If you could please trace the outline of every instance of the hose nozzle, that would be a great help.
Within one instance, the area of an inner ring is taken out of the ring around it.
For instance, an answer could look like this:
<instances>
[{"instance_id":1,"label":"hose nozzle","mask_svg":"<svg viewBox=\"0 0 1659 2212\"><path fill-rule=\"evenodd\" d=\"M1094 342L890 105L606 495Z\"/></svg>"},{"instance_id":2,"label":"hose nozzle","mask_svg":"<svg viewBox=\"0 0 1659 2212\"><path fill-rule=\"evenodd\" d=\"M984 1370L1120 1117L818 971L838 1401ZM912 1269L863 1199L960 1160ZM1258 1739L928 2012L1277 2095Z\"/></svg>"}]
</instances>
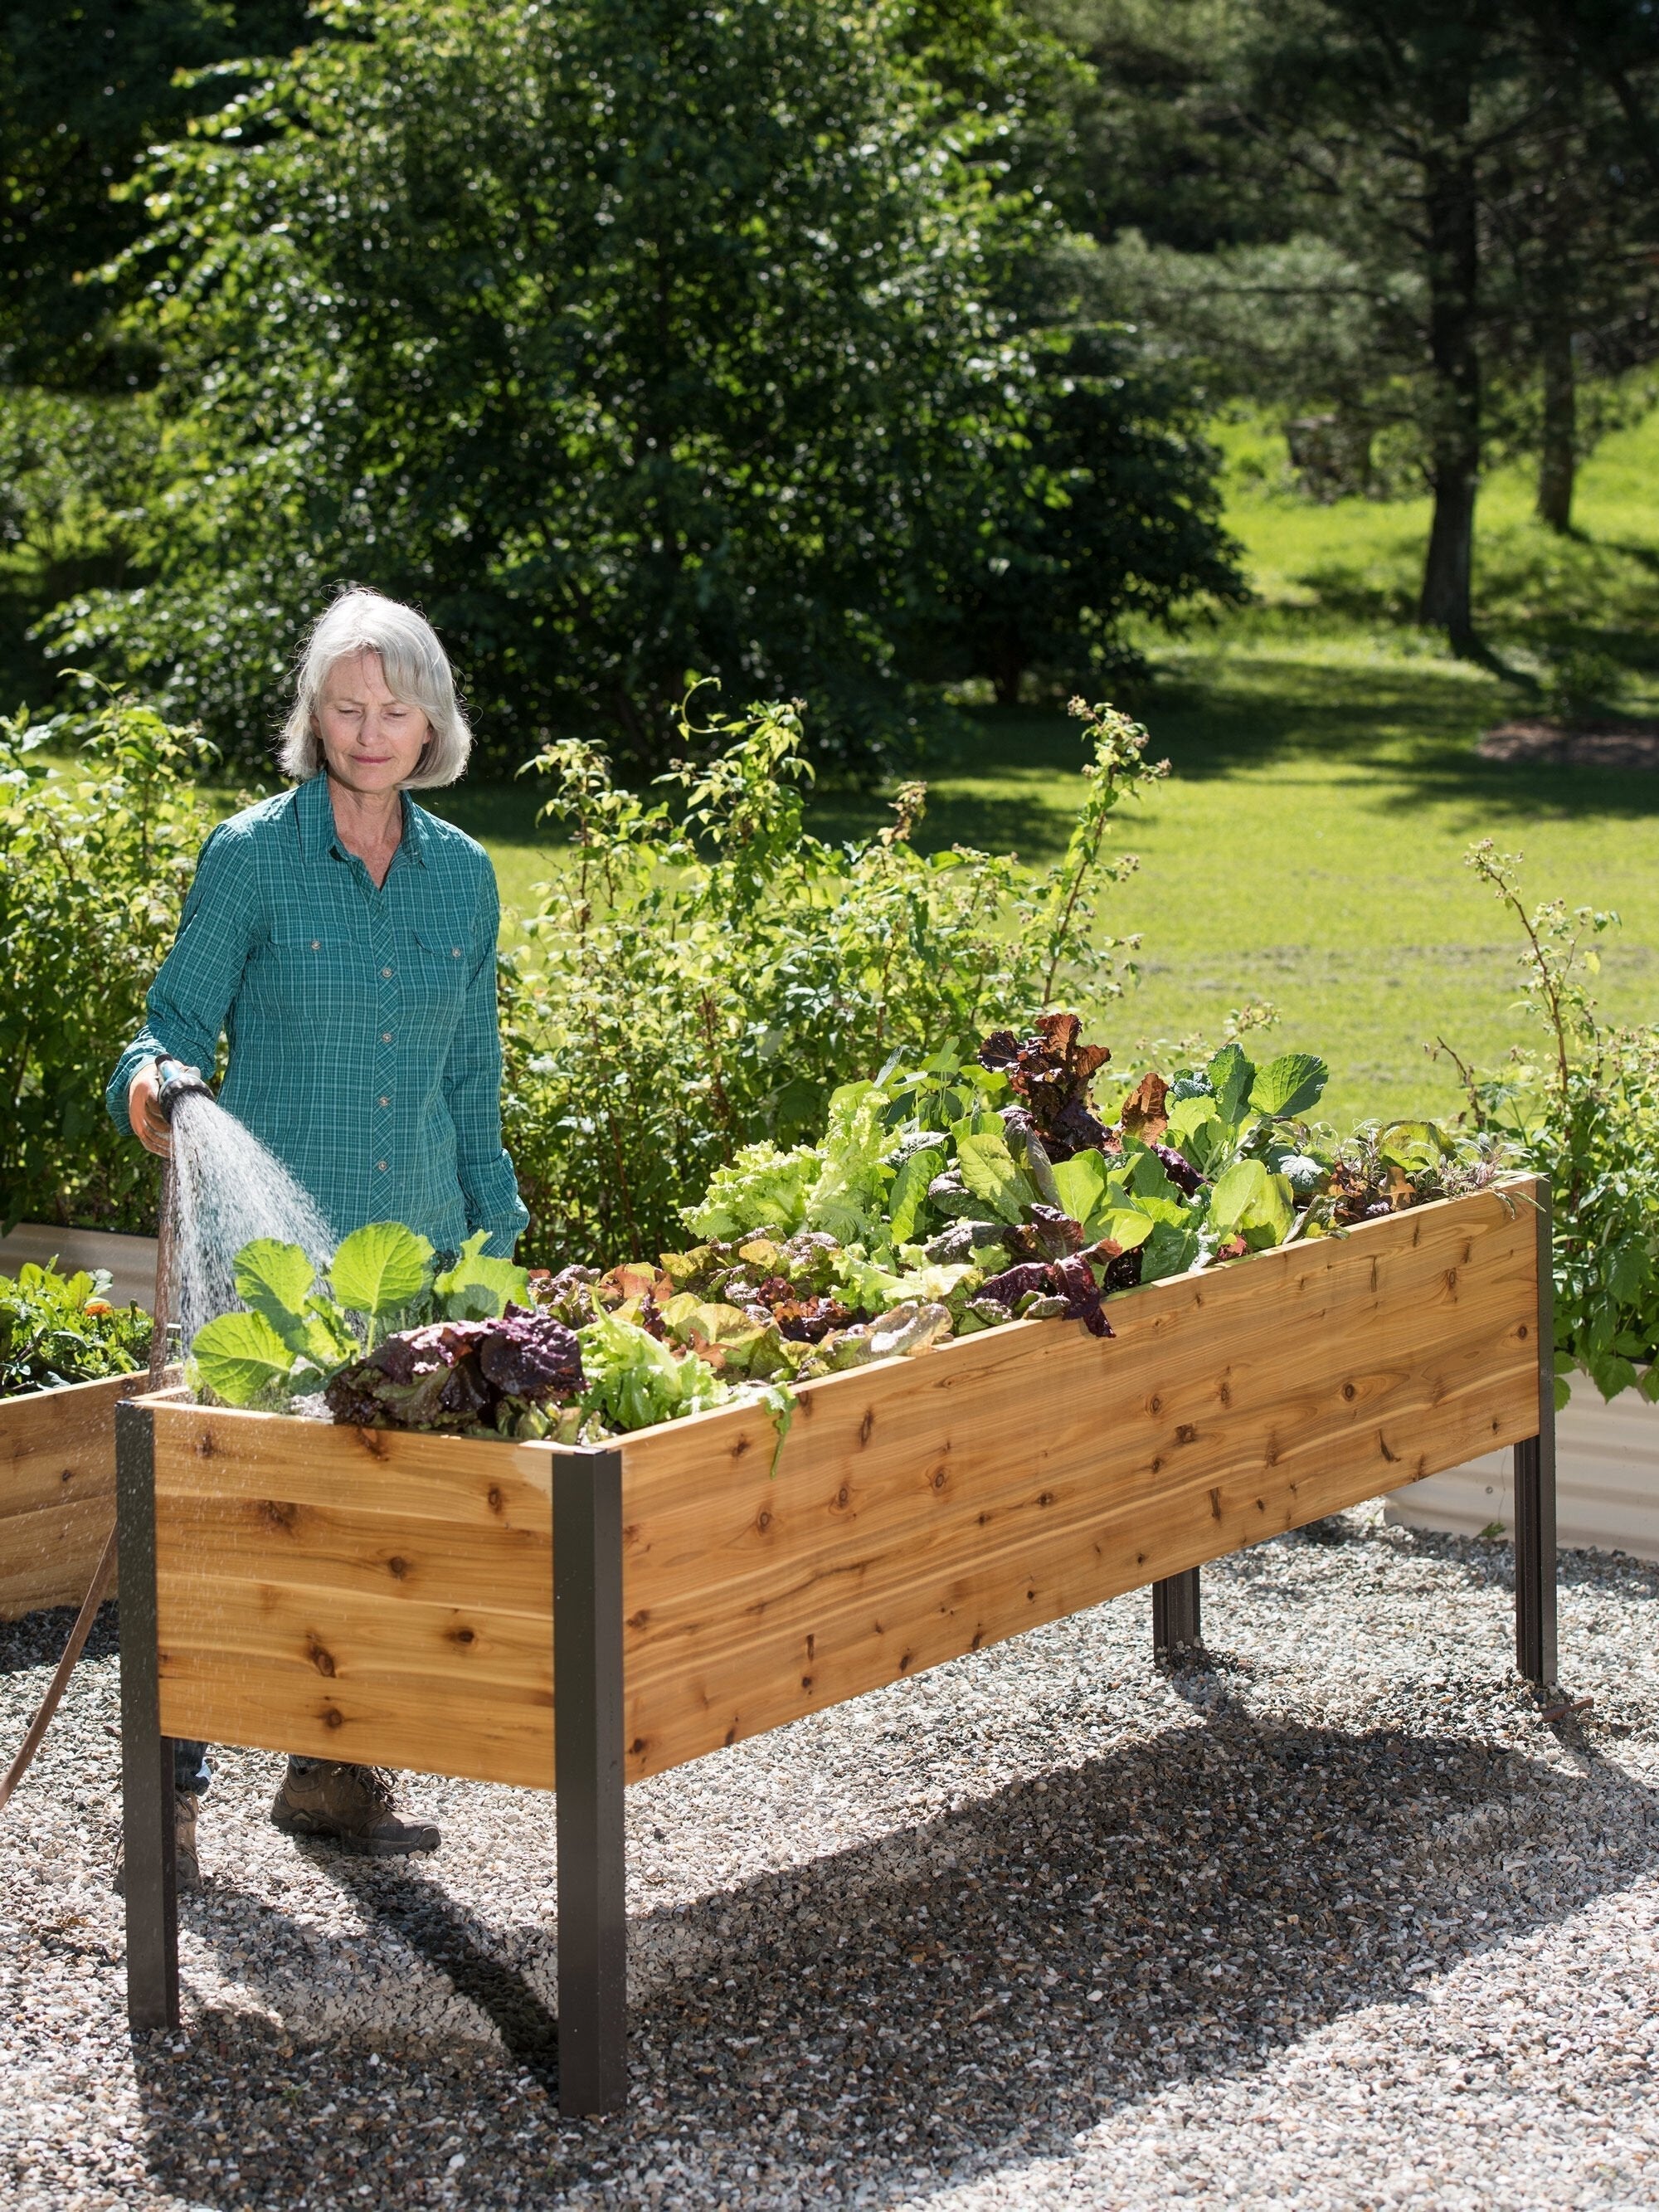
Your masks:
<instances>
[{"instance_id":1,"label":"hose nozzle","mask_svg":"<svg viewBox=\"0 0 1659 2212\"><path fill-rule=\"evenodd\" d=\"M211 1097L212 1091L198 1069L178 1060L164 1057L157 1065L158 1085L155 1103L170 1124L179 1105L186 1097L198 1096Z\"/></svg>"}]
</instances>

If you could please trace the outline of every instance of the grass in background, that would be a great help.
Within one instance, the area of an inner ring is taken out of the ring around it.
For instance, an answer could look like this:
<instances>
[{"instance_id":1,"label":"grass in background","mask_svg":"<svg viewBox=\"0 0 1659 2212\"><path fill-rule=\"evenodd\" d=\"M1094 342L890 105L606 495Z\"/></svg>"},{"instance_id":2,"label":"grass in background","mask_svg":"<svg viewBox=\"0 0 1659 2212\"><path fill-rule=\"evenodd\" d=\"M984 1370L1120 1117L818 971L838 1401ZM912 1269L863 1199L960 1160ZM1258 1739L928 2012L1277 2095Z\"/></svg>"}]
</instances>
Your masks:
<instances>
[{"instance_id":1,"label":"grass in background","mask_svg":"<svg viewBox=\"0 0 1659 2212\"><path fill-rule=\"evenodd\" d=\"M1109 896L1112 927L1144 932L1140 984L1097 1018L1123 1060L1145 1039L1218 1030L1230 1010L1258 995L1279 1006L1281 1042L1323 1050L1334 1068L1328 1103L1335 1117L1453 1109L1459 1097L1452 1071L1422 1051L1437 1033L1488 1063L1530 1035L1516 1011L1515 943L1461 860L1468 842L1485 834L1524 853L1530 892L1620 908L1625 926L1605 953L1599 996L1610 1014L1638 1022L1659 1016L1659 775L1495 765L1473 750L1483 728L1536 702L1553 653L1590 650L1609 664L1618 705L1638 712L1659 707L1659 415L1609 441L1583 472L1577 536L1560 541L1531 520L1531 483L1517 471L1499 474L1482 493L1477 594L1488 664L1462 663L1407 622L1428 523L1427 501L1313 505L1275 489L1258 431L1231 428L1230 526L1244 547L1258 604L1154 653L1154 678L1130 702L1175 772L1150 805L1121 817L1121 848L1141 855L1141 874ZM1075 726L1057 713L984 710L971 716L971 735L934 769L926 842L967 842L1047 860L1063 842L1080 789ZM449 794L443 809L491 846L507 904L524 907L556 854L533 827L536 787L531 779ZM821 835L857 835L884 819L880 802L838 799L815 810Z\"/></svg>"}]
</instances>

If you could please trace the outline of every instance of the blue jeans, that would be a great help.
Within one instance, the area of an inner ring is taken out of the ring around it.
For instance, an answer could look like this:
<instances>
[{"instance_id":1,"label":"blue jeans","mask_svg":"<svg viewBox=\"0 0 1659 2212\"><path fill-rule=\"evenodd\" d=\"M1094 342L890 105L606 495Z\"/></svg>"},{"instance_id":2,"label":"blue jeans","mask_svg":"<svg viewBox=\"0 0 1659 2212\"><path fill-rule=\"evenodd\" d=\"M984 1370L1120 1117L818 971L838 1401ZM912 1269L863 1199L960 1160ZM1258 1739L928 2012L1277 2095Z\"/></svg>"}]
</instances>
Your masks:
<instances>
[{"instance_id":1,"label":"blue jeans","mask_svg":"<svg viewBox=\"0 0 1659 2212\"><path fill-rule=\"evenodd\" d=\"M206 1744L187 1740L173 1740L173 1775L175 1790L183 1796L199 1796L209 1790L212 1773L206 1757ZM292 1754L289 1756L289 1772L301 1775L322 1762Z\"/></svg>"}]
</instances>

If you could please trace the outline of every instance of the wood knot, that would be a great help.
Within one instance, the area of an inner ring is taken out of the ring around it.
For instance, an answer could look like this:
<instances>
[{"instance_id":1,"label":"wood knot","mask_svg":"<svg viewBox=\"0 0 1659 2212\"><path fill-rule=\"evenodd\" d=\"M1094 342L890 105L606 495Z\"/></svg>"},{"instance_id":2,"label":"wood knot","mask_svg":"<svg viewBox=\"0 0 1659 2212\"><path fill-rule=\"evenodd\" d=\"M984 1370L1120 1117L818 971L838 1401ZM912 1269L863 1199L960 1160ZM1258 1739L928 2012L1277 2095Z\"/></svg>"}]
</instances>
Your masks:
<instances>
[{"instance_id":1,"label":"wood knot","mask_svg":"<svg viewBox=\"0 0 1659 2212\"><path fill-rule=\"evenodd\" d=\"M1212 1488L1208 1492L1212 1517L1219 1522L1222 1517L1221 1498L1218 1488Z\"/></svg>"},{"instance_id":2,"label":"wood knot","mask_svg":"<svg viewBox=\"0 0 1659 2212\"><path fill-rule=\"evenodd\" d=\"M1189 1424L1183 1424L1177 1426L1175 1432L1175 1440L1177 1444L1187 1444L1197 1440L1198 1431L1195 1425Z\"/></svg>"},{"instance_id":3,"label":"wood knot","mask_svg":"<svg viewBox=\"0 0 1659 2212\"><path fill-rule=\"evenodd\" d=\"M1351 1381L1343 1382L1340 1394L1346 1401L1352 1401L1357 1395L1357 1388Z\"/></svg>"},{"instance_id":4,"label":"wood knot","mask_svg":"<svg viewBox=\"0 0 1659 2212\"><path fill-rule=\"evenodd\" d=\"M758 1531L763 1534L771 1525L773 1516L769 1510L763 1508L757 1515L755 1524Z\"/></svg>"},{"instance_id":5,"label":"wood knot","mask_svg":"<svg viewBox=\"0 0 1659 2212\"><path fill-rule=\"evenodd\" d=\"M1148 1411L1155 1416L1162 1412L1162 1400L1158 1395L1154 1395L1148 1400Z\"/></svg>"},{"instance_id":6,"label":"wood knot","mask_svg":"<svg viewBox=\"0 0 1659 2212\"><path fill-rule=\"evenodd\" d=\"M335 1707L325 1708L322 1717L325 1725L331 1729L337 1729L343 1726L343 1717Z\"/></svg>"},{"instance_id":7,"label":"wood knot","mask_svg":"<svg viewBox=\"0 0 1659 2212\"><path fill-rule=\"evenodd\" d=\"M1038 1494L1036 1503L1040 1508L1045 1508L1054 1504L1054 1493L1045 1491Z\"/></svg>"},{"instance_id":8,"label":"wood knot","mask_svg":"<svg viewBox=\"0 0 1659 2212\"><path fill-rule=\"evenodd\" d=\"M913 1654L907 1650L901 1654L897 1663L900 1672L907 1670L911 1662Z\"/></svg>"},{"instance_id":9,"label":"wood knot","mask_svg":"<svg viewBox=\"0 0 1659 2212\"><path fill-rule=\"evenodd\" d=\"M835 1503L837 1509L844 1510L848 1504L850 1493L848 1486L843 1483L837 1491Z\"/></svg>"},{"instance_id":10,"label":"wood knot","mask_svg":"<svg viewBox=\"0 0 1659 2212\"><path fill-rule=\"evenodd\" d=\"M1391 1464L1397 1463L1399 1455L1389 1448L1380 1431L1378 1436L1379 1447L1385 1461Z\"/></svg>"},{"instance_id":11,"label":"wood knot","mask_svg":"<svg viewBox=\"0 0 1659 2212\"><path fill-rule=\"evenodd\" d=\"M807 1658L811 1660L815 1656L816 1638L815 1632L809 1632L805 1638L805 1650Z\"/></svg>"},{"instance_id":12,"label":"wood knot","mask_svg":"<svg viewBox=\"0 0 1659 2212\"><path fill-rule=\"evenodd\" d=\"M75 1478L76 1469L67 1468L60 1471L59 1481L64 1484L70 1484Z\"/></svg>"},{"instance_id":13,"label":"wood knot","mask_svg":"<svg viewBox=\"0 0 1659 2212\"><path fill-rule=\"evenodd\" d=\"M460 1626L451 1632L453 1642L465 1646L472 1644L476 1639L476 1632L470 1626Z\"/></svg>"},{"instance_id":14,"label":"wood knot","mask_svg":"<svg viewBox=\"0 0 1659 2212\"><path fill-rule=\"evenodd\" d=\"M643 1630L650 1618L648 1609L641 1608L628 1618L626 1625L629 1628L637 1632Z\"/></svg>"},{"instance_id":15,"label":"wood knot","mask_svg":"<svg viewBox=\"0 0 1659 2212\"><path fill-rule=\"evenodd\" d=\"M401 1580L406 1577L410 1571L410 1563L400 1556L393 1556L386 1562L389 1571L394 1578Z\"/></svg>"},{"instance_id":16,"label":"wood knot","mask_svg":"<svg viewBox=\"0 0 1659 2212\"><path fill-rule=\"evenodd\" d=\"M487 1504L491 1511L498 1514L503 1510L504 1503L502 1492L498 1486L492 1486L487 1494Z\"/></svg>"},{"instance_id":17,"label":"wood knot","mask_svg":"<svg viewBox=\"0 0 1659 2212\"><path fill-rule=\"evenodd\" d=\"M1222 1407L1231 1407L1232 1398L1230 1386L1224 1381L1218 1387L1218 1396Z\"/></svg>"},{"instance_id":18,"label":"wood knot","mask_svg":"<svg viewBox=\"0 0 1659 2212\"><path fill-rule=\"evenodd\" d=\"M934 1469L930 1478L931 1486L936 1491L941 1491L946 1485L947 1476L945 1468L942 1465Z\"/></svg>"},{"instance_id":19,"label":"wood knot","mask_svg":"<svg viewBox=\"0 0 1659 2212\"><path fill-rule=\"evenodd\" d=\"M809 1690L812 1686L813 1677L810 1674L805 1674L800 1679L800 1686L805 1690Z\"/></svg>"},{"instance_id":20,"label":"wood knot","mask_svg":"<svg viewBox=\"0 0 1659 2212\"><path fill-rule=\"evenodd\" d=\"M313 1664L323 1676L332 1679L336 1674L336 1664L331 1654L313 1635L308 1641L308 1656Z\"/></svg>"},{"instance_id":21,"label":"wood knot","mask_svg":"<svg viewBox=\"0 0 1659 2212\"><path fill-rule=\"evenodd\" d=\"M629 1756L636 1759L642 1756L647 1747L647 1739L640 1737L635 1739L629 1746Z\"/></svg>"},{"instance_id":22,"label":"wood knot","mask_svg":"<svg viewBox=\"0 0 1659 2212\"><path fill-rule=\"evenodd\" d=\"M1523 1322L1519 1325L1516 1332L1518 1339L1523 1341L1528 1337L1528 1325Z\"/></svg>"},{"instance_id":23,"label":"wood knot","mask_svg":"<svg viewBox=\"0 0 1659 2212\"><path fill-rule=\"evenodd\" d=\"M874 1425L874 1416L872 1408L866 1411L860 1425L859 1440L861 1447L868 1444Z\"/></svg>"},{"instance_id":24,"label":"wood knot","mask_svg":"<svg viewBox=\"0 0 1659 2212\"><path fill-rule=\"evenodd\" d=\"M385 1462L390 1457L390 1448L380 1432L374 1430L359 1426L353 1432L358 1444L377 1461Z\"/></svg>"},{"instance_id":25,"label":"wood knot","mask_svg":"<svg viewBox=\"0 0 1659 2212\"><path fill-rule=\"evenodd\" d=\"M740 1435L731 1447L731 1455L734 1460L740 1459L750 1448L750 1438L746 1435Z\"/></svg>"},{"instance_id":26,"label":"wood knot","mask_svg":"<svg viewBox=\"0 0 1659 2212\"><path fill-rule=\"evenodd\" d=\"M258 1516L269 1527L282 1533L292 1534L298 1517L298 1509L291 1503L264 1499L259 1504Z\"/></svg>"},{"instance_id":27,"label":"wood knot","mask_svg":"<svg viewBox=\"0 0 1659 2212\"><path fill-rule=\"evenodd\" d=\"M194 1441L193 1449L197 1455L204 1458L214 1456L216 1448L211 1429L203 1428Z\"/></svg>"}]
</instances>

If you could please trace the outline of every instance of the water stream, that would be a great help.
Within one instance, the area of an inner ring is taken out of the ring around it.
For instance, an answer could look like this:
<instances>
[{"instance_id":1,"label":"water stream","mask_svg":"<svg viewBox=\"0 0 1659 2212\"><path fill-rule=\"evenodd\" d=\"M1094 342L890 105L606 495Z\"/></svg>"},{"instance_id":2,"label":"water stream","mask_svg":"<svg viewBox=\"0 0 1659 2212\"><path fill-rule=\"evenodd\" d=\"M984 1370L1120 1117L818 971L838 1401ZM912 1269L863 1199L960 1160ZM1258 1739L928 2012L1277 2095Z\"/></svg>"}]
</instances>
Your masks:
<instances>
[{"instance_id":1,"label":"water stream","mask_svg":"<svg viewBox=\"0 0 1659 2212\"><path fill-rule=\"evenodd\" d=\"M180 1097L172 1115L173 1295L182 1351L187 1352L197 1332L210 1320L240 1307L234 1285L234 1260L243 1244L266 1237L301 1246L320 1271L331 1258L335 1241L316 1206L277 1160L242 1124L210 1097L193 1093Z\"/></svg>"}]
</instances>

